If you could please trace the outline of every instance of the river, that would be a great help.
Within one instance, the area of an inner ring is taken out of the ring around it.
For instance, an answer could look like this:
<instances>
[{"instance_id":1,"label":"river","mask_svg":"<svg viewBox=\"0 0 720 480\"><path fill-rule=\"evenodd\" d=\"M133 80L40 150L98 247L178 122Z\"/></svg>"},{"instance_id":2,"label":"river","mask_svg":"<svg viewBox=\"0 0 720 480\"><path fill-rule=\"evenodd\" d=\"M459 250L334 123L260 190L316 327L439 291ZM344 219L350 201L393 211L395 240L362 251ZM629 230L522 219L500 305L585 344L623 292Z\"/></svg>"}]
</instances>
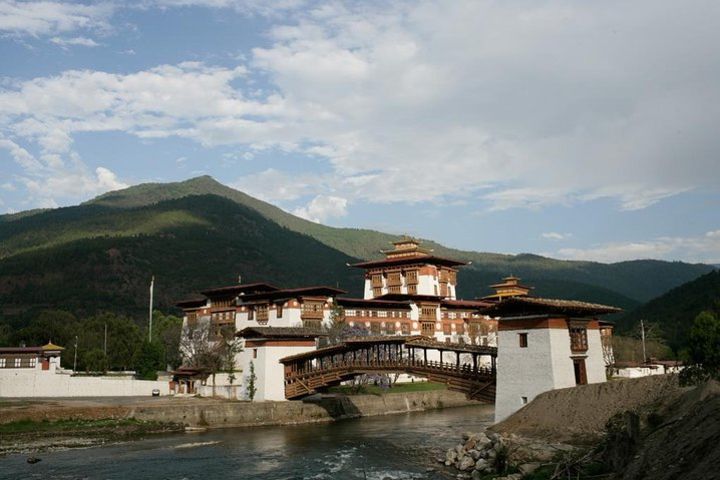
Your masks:
<instances>
[{"instance_id":1,"label":"river","mask_svg":"<svg viewBox=\"0 0 720 480\"><path fill-rule=\"evenodd\" d=\"M467 407L343 421L335 423L294 426L212 430L204 432L167 435L100 447L49 452L38 454L42 461L32 465L26 462L27 455L11 455L0 458L0 479L85 479L90 480L123 479L189 480L236 479L298 480L347 479L375 480L398 479L445 479L452 478L435 460L438 454L458 442L463 431L478 431L492 423L493 406L472 406Z\"/></svg>"}]
</instances>

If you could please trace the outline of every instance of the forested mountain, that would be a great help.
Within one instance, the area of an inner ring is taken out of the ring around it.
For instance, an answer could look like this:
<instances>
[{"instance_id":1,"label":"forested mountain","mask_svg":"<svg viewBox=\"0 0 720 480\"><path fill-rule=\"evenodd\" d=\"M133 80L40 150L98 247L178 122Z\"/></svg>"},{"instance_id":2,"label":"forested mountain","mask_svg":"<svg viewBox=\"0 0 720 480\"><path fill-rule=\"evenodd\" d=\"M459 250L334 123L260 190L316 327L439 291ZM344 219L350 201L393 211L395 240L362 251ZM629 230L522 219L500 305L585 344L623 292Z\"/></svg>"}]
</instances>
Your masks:
<instances>
[{"instance_id":1,"label":"forested mountain","mask_svg":"<svg viewBox=\"0 0 720 480\"><path fill-rule=\"evenodd\" d=\"M689 331L696 316L703 311L710 311L720 314L720 270L715 270L671 290L640 307L628 313L619 319L616 326L618 333L625 333L636 328L640 320L644 320L646 324L659 329L658 333L676 353L687 345Z\"/></svg>"},{"instance_id":2,"label":"forested mountain","mask_svg":"<svg viewBox=\"0 0 720 480\"><path fill-rule=\"evenodd\" d=\"M328 227L303 220L266 203L225 186L206 176L182 182L165 184L145 184L106 194L78 206L0 216L0 303L5 319L20 321L42 308L61 308L83 315L103 310L143 316L147 303L149 278L155 274L157 306L168 311L177 300L201 288L234 283L241 274L244 281L265 281L285 286L313 284L337 285L358 295L362 287L360 272L345 265L357 259L375 258L396 236L370 230ZM467 299L490 293L486 286L511 273L523 277L524 282L535 286L536 295L580 299L612 304L630 311L644 301L712 270L711 266L646 260L608 264L556 260L534 255L508 255L453 250L430 241L424 243L438 254L474 262L460 272L458 294Z\"/></svg>"}]
</instances>

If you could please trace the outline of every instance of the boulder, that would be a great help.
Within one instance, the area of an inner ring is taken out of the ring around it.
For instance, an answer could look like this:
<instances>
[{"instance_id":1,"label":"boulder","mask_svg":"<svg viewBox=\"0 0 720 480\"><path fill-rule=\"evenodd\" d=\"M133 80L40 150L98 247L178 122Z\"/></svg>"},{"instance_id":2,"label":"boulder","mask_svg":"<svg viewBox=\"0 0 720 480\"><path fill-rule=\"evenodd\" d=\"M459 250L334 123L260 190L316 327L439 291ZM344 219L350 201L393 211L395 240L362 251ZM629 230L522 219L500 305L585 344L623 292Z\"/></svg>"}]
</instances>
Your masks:
<instances>
[{"instance_id":1,"label":"boulder","mask_svg":"<svg viewBox=\"0 0 720 480\"><path fill-rule=\"evenodd\" d=\"M475 466L475 461L469 456L464 456L458 463L457 468L462 471L465 471L470 469Z\"/></svg>"},{"instance_id":2,"label":"boulder","mask_svg":"<svg viewBox=\"0 0 720 480\"><path fill-rule=\"evenodd\" d=\"M519 473L520 473L524 476L530 475L531 474L540 467L541 463L525 463L527 464L522 464L518 466Z\"/></svg>"},{"instance_id":3,"label":"boulder","mask_svg":"<svg viewBox=\"0 0 720 480\"><path fill-rule=\"evenodd\" d=\"M451 461L451 463L456 461L458 457L456 450L451 448L446 453L445 459L446 463Z\"/></svg>"},{"instance_id":4,"label":"boulder","mask_svg":"<svg viewBox=\"0 0 720 480\"><path fill-rule=\"evenodd\" d=\"M490 468L491 468L491 466L487 461L483 459L480 459L476 461L475 466L475 470L483 472Z\"/></svg>"}]
</instances>

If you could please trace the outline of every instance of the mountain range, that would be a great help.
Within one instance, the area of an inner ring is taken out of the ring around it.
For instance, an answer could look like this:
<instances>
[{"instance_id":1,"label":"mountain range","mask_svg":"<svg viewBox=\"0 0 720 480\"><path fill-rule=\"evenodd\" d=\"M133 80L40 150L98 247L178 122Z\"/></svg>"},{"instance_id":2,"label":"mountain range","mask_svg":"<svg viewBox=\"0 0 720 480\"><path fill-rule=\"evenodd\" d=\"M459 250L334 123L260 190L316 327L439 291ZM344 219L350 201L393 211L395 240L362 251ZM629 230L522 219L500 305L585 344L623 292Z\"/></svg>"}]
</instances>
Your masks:
<instances>
[{"instance_id":1,"label":"mountain range","mask_svg":"<svg viewBox=\"0 0 720 480\"><path fill-rule=\"evenodd\" d=\"M157 307L171 311L176 301L204 288L235 283L240 275L243 282L264 281L288 287L315 284L338 286L357 296L362 293L362 274L346 265L358 260L378 258L397 236L367 229L337 228L310 222L204 176L177 183L150 183L110 192L76 206L46 210L36 210L0 216L0 295L1 315L17 323L43 308L63 308L80 314L108 310L142 316L147 308L149 277L155 276ZM534 295L585 300L612 304L631 311L643 303L714 269L709 265L651 260L640 260L606 264L594 262L558 260L531 254L512 255L452 249L426 239L422 245L441 255L473 263L460 270L458 295L469 299L490 293L488 285L511 273L523 278L523 282L535 286Z\"/></svg>"}]
</instances>

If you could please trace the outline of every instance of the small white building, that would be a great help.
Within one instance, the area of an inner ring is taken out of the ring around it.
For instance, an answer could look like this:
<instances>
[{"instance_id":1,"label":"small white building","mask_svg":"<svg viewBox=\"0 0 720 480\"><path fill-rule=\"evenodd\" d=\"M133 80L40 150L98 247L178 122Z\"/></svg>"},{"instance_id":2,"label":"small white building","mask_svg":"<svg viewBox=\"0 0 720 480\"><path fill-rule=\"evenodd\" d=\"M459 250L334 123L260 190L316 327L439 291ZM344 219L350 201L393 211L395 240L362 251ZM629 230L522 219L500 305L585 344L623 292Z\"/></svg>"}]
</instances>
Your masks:
<instances>
[{"instance_id":1,"label":"small white building","mask_svg":"<svg viewBox=\"0 0 720 480\"><path fill-rule=\"evenodd\" d=\"M305 328L275 327L247 327L236 334L244 340L245 347L241 357L243 376L243 399L251 399L248 389L252 382L256 390L252 399L254 401L285 401L284 381L285 377L285 366L279 362L281 358L316 350L318 337L323 336L319 331ZM251 382L251 375L256 376Z\"/></svg>"},{"instance_id":2,"label":"small white building","mask_svg":"<svg viewBox=\"0 0 720 480\"><path fill-rule=\"evenodd\" d=\"M613 307L576 301L548 299L532 297L514 297L501 301L492 311L500 317L498 328L497 384L495 415L496 423L503 420L545 391L592 383L606 382L606 367L599 323L595 316L619 311Z\"/></svg>"}]
</instances>

